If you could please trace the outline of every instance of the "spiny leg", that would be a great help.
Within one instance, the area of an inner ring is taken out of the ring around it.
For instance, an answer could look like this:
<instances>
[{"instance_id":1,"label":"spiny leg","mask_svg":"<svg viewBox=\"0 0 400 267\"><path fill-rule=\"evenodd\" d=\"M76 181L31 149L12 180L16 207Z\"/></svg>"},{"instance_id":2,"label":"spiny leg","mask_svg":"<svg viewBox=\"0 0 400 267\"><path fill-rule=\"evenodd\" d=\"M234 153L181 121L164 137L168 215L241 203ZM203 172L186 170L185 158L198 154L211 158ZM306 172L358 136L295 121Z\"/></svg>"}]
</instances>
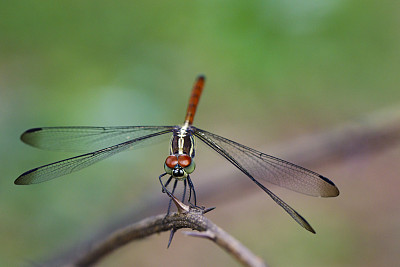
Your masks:
<instances>
[{"instance_id":1,"label":"spiny leg","mask_svg":"<svg viewBox=\"0 0 400 267\"><path fill-rule=\"evenodd\" d=\"M182 199L182 203L184 203L185 199L187 184L186 178L184 181L184 187Z\"/></svg>"},{"instance_id":2,"label":"spiny leg","mask_svg":"<svg viewBox=\"0 0 400 267\"><path fill-rule=\"evenodd\" d=\"M177 184L178 180L175 179L173 186L173 188L171 194L172 195L173 195L177 186ZM167 212L167 216L169 215L172 203L172 198L170 198L170 199Z\"/></svg>"},{"instance_id":3,"label":"spiny leg","mask_svg":"<svg viewBox=\"0 0 400 267\"><path fill-rule=\"evenodd\" d=\"M178 180L175 179L172 190L171 195L174 195L175 189L176 189Z\"/></svg>"},{"instance_id":4,"label":"spiny leg","mask_svg":"<svg viewBox=\"0 0 400 267\"><path fill-rule=\"evenodd\" d=\"M167 174L168 173L164 173L160 175L159 178L160 183L162 187L162 191L163 193L167 193L168 196L171 196L172 195L167 189L163 183L161 178ZM172 175L168 180L167 182L169 183L172 178Z\"/></svg>"},{"instance_id":5,"label":"spiny leg","mask_svg":"<svg viewBox=\"0 0 400 267\"><path fill-rule=\"evenodd\" d=\"M171 181L173 177L171 176L164 185L162 181L162 177L166 175L168 173L164 173L159 176L159 180L162 187L162 191L167 194L170 198L169 204L168 211L166 216L170 215L169 214L172 201L172 197L177 185L177 181L179 180L175 180L173 187L172 193L168 191L166 187ZM171 228L170 236L168 244L168 248L169 247L171 243L176 230L174 227L172 230Z\"/></svg>"},{"instance_id":6,"label":"spiny leg","mask_svg":"<svg viewBox=\"0 0 400 267\"><path fill-rule=\"evenodd\" d=\"M189 182L189 192L188 203L190 204L191 199L192 195L192 190Z\"/></svg>"},{"instance_id":7,"label":"spiny leg","mask_svg":"<svg viewBox=\"0 0 400 267\"><path fill-rule=\"evenodd\" d=\"M197 203L196 194L193 183L192 182L189 175L187 177L189 187L189 191L192 192L193 191L194 202L194 206L197 207ZM190 197L189 198L189 203L190 201ZM191 196L191 194L190 192L190 196Z\"/></svg>"},{"instance_id":8,"label":"spiny leg","mask_svg":"<svg viewBox=\"0 0 400 267\"><path fill-rule=\"evenodd\" d=\"M170 177L166 182L164 185L165 187L169 187L168 186L171 181L173 177L171 175Z\"/></svg>"},{"instance_id":9,"label":"spiny leg","mask_svg":"<svg viewBox=\"0 0 400 267\"><path fill-rule=\"evenodd\" d=\"M172 241L174 235L176 231L176 229L174 228L172 228L170 234L170 236L167 248L169 248L170 245ZM177 184L178 180L175 179L173 186L172 193L171 191L172 195L173 195L177 186ZM169 215L172 202L172 198L170 198L167 214L167 216Z\"/></svg>"}]
</instances>

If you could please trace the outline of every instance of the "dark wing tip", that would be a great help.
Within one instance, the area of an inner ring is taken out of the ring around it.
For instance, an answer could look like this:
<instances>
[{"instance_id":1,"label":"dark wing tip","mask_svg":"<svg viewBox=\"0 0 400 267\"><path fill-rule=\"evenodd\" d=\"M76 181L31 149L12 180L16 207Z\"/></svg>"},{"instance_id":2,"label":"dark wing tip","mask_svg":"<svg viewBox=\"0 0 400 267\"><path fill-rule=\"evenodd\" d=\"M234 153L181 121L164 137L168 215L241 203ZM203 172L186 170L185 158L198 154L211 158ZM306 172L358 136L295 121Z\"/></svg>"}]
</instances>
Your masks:
<instances>
[{"instance_id":1,"label":"dark wing tip","mask_svg":"<svg viewBox=\"0 0 400 267\"><path fill-rule=\"evenodd\" d=\"M303 218L300 214L293 210L293 211L296 216L293 216L293 214L289 213L290 217L291 215L293 219L305 229L314 234L316 234L316 232L313 228L307 221L307 220Z\"/></svg>"},{"instance_id":2,"label":"dark wing tip","mask_svg":"<svg viewBox=\"0 0 400 267\"><path fill-rule=\"evenodd\" d=\"M26 142L26 136L33 133L43 130L43 128L34 128L26 130L21 136L20 139L24 142Z\"/></svg>"},{"instance_id":3,"label":"dark wing tip","mask_svg":"<svg viewBox=\"0 0 400 267\"><path fill-rule=\"evenodd\" d=\"M304 221L297 221L303 228L314 234L316 234L316 232L312 227L302 216L298 214L303 220Z\"/></svg>"},{"instance_id":4,"label":"dark wing tip","mask_svg":"<svg viewBox=\"0 0 400 267\"><path fill-rule=\"evenodd\" d=\"M44 128L32 128L27 130L23 133L25 134L26 133L30 133L38 131L40 131Z\"/></svg>"},{"instance_id":5,"label":"dark wing tip","mask_svg":"<svg viewBox=\"0 0 400 267\"><path fill-rule=\"evenodd\" d=\"M319 175L319 179L320 178L326 182L330 185L330 190L327 191L327 194L323 195L325 198L325 196L330 197L335 197L339 195L340 194L339 190L333 182L326 177Z\"/></svg>"},{"instance_id":6,"label":"dark wing tip","mask_svg":"<svg viewBox=\"0 0 400 267\"><path fill-rule=\"evenodd\" d=\"M332 181L325 177L321 175L318 176L326 182L334 186L335 186L335 185Z\"/></svg>"},{"instance_id":7,"label":"dark wing tip","mask_svg":"<svg viewBox=\"0 0 400 267\"><path fill-rule=\"evenodd\" d=\"M33 183L29 180L31 179L27 179L27 175L37 170L39 168L36 168L32 169L20 175L14 182L15 185L28 185Z\"/></svg>"}]
</instances>

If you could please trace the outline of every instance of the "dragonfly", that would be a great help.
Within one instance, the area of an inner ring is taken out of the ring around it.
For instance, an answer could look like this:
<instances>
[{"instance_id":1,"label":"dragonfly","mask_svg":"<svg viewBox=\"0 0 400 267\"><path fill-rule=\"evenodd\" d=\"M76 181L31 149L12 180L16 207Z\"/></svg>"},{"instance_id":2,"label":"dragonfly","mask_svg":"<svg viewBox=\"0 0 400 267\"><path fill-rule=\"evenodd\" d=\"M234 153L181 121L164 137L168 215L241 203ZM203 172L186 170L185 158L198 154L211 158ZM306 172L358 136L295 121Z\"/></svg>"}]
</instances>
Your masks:
<instances>
[{"instance_id":1,"label":"dragonfly","mask_svg":"<svg viewBox=\"0 0 400 267\"><path fill-rule=\"evenodd\" d=\"M190 176L195 171L195 143L197 139L204 143L228 161L259 187L292 217L297 223L310 232L316 233L310 224L297 212L280 198L266 187L271 184L292 190L306 195L324 197L334 197L339 195L339 190L331 180L315 172L278 158L256 150L226 138L193 126L194 117L205 82L205 76L199 75L194 83L183 125L165 126L133 126L111 127L85 127L81 126L69 127L51 127L33 128L26 131L21 135L21 139L24 143L41 149L54 150L64 150L86 153L32 169L19 176L14 183L18 185L27 185L41 183L80 170L120 152L136 148L141 145L155 142L163 136L170 135L169 153L164 163L164 173L159 176L163 192L167 192L169 196L174 194L178 181L182 181L184 188L182 200L185 200L185 193L188 186L188 202L197 205L196 193ZM172 186L172 190L168 191L167 186Z\"/></svg>"}]
</instances>

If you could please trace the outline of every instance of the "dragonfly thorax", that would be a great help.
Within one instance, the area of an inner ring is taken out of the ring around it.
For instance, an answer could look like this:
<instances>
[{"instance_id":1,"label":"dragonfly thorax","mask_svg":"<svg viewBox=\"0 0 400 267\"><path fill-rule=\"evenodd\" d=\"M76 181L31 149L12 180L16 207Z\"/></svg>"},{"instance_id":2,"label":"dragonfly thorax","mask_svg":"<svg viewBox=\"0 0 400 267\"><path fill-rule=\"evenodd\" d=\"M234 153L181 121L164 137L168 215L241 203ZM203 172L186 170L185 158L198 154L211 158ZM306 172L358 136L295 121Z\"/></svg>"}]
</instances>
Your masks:
<instances>
[{"instance_id":1,"label":"dragonfly thorax","mask_svg":"<svg viewBox=\"0 0 400 267\"><path fill-rule=\"evenodd\" d=\"M192 134L190 127L190 125L188 129L188 126L185 125L181 127L176 127L173 131L173 135L170 142L170 153L171 155L175 154L178 155L184 154L188 155L192 158L194 158L195 152L195 140Z\"/></svg>"},{"instance_id":2,"label":"dragonfly thorax","mask_svg":"<svg viewBox=\"0 0 400 267\"><path fill-rule=\"evenodd\" d=\"M183 180L187 178L187 176L193 172L195 168L195 164L193 160L189 155L185 154L174 154L167 157L164 164L164 168L166 172L167 173L176 179L181 180Z\"/></svg>"}]
</instances>

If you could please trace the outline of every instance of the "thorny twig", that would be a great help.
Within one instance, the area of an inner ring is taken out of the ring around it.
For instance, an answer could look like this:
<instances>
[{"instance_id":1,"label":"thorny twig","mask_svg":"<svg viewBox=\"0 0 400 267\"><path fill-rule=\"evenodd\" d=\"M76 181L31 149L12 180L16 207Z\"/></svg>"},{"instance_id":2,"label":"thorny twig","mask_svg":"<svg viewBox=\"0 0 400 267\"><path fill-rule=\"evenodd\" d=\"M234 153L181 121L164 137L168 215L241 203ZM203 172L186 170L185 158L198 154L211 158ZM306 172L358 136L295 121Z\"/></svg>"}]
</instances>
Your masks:
<instances>
[{"instance_id":1,"label":"thorny twig","mask_svg":"<svg viewBox=\"0 0 400 267\"><path fill-rule=\"evenodd\" d=\"M97 262L116 249L126 244L135 240L140 239L159 232L171 230L171 235L168 247L176 230L183 228L189 228L200 232L185 232L185 234L197 237L203 237L211 240L235 258L245 266L258 267L266 266L266 264L238 241L220 228L204 216L205 213L215 208L206 209L197 207L190 207L177 200L173 195L169 195L172 199L179 210L171 215L161 215L150 217L121 229L119 229L111 234L103 240L93 246L74 262L68 266L89 266Z\"/></svg>"},{"instance_id":2,"label":"thorny twig","mask_svg":"<svg viewBox=\"0 0 400 267\"><path fill-rule=\"evenodd\" d=\"M277 156L304 166L312 168L326 164L332 164L339 163L345 159L362 155L375 154L385 149L392 147L400 142L400 110L397 106L367 115L360 119L334 128L324 132L299 138L290 142L286 142L271 149L260 149L267 151L278 151ZM157 221L157 218L164 218L164 215L149 218L130 226L124 228L128 223L134 221L143 216L149 216L149 211L161 211L165 209L165 198L158 195L149 194L149 199L143 200L148 204L146 208L136 208L125 217L115 221L110 221L102 230L92 237L91 243L97 244L107 236L111 236L110 232L124 232L116 229L124 229L129 233L129 227L138 227L149 220ZM227 180L232 180L235 172L225 168L219 172L220 179L213 181L212 185L203 184L202 188L204 192L203 197L215 202L215 196L221 196L221 188L226 188ZM237 196L231 193L255 187L245 179L238 179L237 182L230 187L223 196L224 201L229 201L231 196ZM71 262L76 252L75 248L61 254L46 262L45 264L51 266L59 265L64 262ZM175 214L170 214L171 217L178 216ZM147 235L143 235L136 238L142 238ZM172 228L168 228L162 231L170 230ZM213 174L217 171L213 169Z\"/></svg>"}]
</instances>

